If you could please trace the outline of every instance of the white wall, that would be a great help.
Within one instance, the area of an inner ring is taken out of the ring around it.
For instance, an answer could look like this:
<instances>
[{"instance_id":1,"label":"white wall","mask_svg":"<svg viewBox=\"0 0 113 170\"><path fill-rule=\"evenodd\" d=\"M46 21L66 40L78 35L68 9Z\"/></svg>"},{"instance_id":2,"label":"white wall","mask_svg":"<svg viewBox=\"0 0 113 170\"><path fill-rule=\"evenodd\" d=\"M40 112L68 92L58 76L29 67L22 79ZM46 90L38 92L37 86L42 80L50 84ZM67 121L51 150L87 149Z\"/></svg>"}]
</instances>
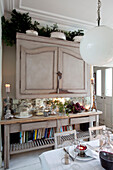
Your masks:
<instances>
[{"instance_id":1,"label":"white wall","mask_svg":"<svg viewBox=\"0 0 113 170\"><path fill-rule=\"evenodd\" d=\"M2 74L3 80L3 98L6 98L5 85L7 83L9 83L11 86L11 91L9 95L11 98L15 98L15 90L16 92L15 88L16 84L15 86L16 82L16 48L14 44L13 47L5 46L7 45L3 44L3 58L2 62L3 66Z\"/></svg>"},{"instance_id":2,"label":"white wall","mask_svg":"<svg viewBox=\"0 0 113 170\"><path fill-rule=\"evenodd\" d=\"M1 120L2 112L2 49L1 36L1 11L0 14L0 118ZM2 157L1 146L2 140L1 140L0 141L0 168L2 165ZM0 139L1 139L1 127L0 125Z\"/></svg>"},{"instance_id":3,"label":"white wall","mask_svg":"<svg viewBox=\"0 0 113 170\"><path fill-rule=\"evenodd\" d=\"M1 121L2 113L2 37L1 39L2 35L1 20L1 16L4 15L4 0L0 0L0 119ZM2 153L1 151L2 147L2 142L1 129L1 125L0 128L0 168L2 165Z\"/></svg>"}]
</instances>

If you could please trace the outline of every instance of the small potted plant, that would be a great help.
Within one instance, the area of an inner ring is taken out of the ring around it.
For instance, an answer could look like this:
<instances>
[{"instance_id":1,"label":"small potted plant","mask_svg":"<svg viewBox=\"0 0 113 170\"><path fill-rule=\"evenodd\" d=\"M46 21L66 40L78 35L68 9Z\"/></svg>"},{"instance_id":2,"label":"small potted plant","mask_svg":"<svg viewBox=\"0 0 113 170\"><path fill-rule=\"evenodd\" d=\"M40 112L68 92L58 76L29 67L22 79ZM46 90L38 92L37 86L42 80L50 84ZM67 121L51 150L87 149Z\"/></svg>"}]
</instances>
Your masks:
<instances>
[{"instance_id":1,"label":"small potted plant","mask_svg":"<svg viewBox=\"0 0 113 170\"><path fill-rule=\"evenodd\" d=\"M63 103L61 102L59 102L58 105L59 111L59 115L63 116L62 115L65 113L65 108Z\"/></svg>"},{"instance_id":2,"label":"small potted plant","mask_svg":"<svg viewBox=\"0 0 113 170\"><path fill-rule=\"evenodd\" d=\"M52 28L51 32L50 37L55 38L66 40L66 35L63 33L64 32L58 29L58 25L56 24L55 23L52 27Z\"/></svg>"},{"instance_id":3,"label":"small potted plant","mask_svg":"<svg viewBox=\"0 0 113 170\"><path fill-rule=\"evenodd\" d=\"M82 39L84 34L83 31L84 30L79 30L75 32L77 33L76 34L73 38L74 42L76 42L80 43L81 39Z\"/></svg>"}]
</instances>

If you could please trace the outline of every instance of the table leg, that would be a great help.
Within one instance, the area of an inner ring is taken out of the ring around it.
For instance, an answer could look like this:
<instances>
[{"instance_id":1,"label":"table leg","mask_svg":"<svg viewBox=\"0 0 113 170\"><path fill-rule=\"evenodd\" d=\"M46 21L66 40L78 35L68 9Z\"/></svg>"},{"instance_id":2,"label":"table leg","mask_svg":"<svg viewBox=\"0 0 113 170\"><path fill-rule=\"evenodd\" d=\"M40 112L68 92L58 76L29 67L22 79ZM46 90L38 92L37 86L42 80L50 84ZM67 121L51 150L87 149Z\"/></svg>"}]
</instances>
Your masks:
<instances>
[{"instance_id":1,"label":"table leg","mask_svg":"<svg viewBox=\"0 0 113 170\"><path fill-rule=\"evenodd\" d=\"M93 116L88 117L90 118L89 125L89 127L93 127Z\"/></svg>"},{"instance_id":2,"label":"table leg","mask_svg":"<svg viewBox=\"0 0 113 170\"><path fill-rule=\"evenodd\" d=\"M10 138L9 129L9 125L4 125L4 168L7 169L9 168L9 162L10 154L9 156L10 142Z\"/></svg>"},{"instance_id":3,"label":"table leg","mask_svg":"<svg viewBox=\"0 0 113 170\"><path fill-rule=\"evenodd\" d=\"M96 115L96 126L99 126L99 115Z\"/></svg>"},{"instance_id":4,"label":"table leg","mask_svg":"<svg viewBox=\"0 0 113 170\"><path fill-rule=\"evenodd\" d=\"M57 132L60 132L61 122L61 120L57 120Z\"/></svg>"},{"instance_id":5,"label":"table leg","mask_svg":"<svg viewBox=\"0 0 113 170\"><path fill-rule=\"evenodd\" d=\"M99 115L96 115L96 126L99 126ZM99 133L99 131L96 131L96 135L100 134Z\"/></svg>"}]
</instances>

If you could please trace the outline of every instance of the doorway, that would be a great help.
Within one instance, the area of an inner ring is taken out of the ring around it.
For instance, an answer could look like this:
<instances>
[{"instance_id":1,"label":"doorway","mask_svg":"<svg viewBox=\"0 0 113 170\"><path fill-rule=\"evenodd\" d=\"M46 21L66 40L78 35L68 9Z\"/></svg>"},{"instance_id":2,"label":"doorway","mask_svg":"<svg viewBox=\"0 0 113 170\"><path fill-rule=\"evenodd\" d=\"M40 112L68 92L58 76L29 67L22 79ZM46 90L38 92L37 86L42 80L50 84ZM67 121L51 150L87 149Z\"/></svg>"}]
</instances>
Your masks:
<instances>
[{"instance_id":1,"label":"doorway","mask_svg":"<svg viewBox=\"0 0 113 170\"><path fill-rule=\"evenodd\" d=\"M113 84L113 78L112 80L113 72L113 68L96 67L95 66L94 71L96 75L95 77L96 79L96 89L95 87L96 91L97 107L97 109L102 111L103 113L100 117L100 123L103 124L104 124L109 127L112 127L112 120L113 116L112 111L113 110L112 107L112 103L113 97L112 97L113 92L112 88Z\"/></svg>"}]
</instances>

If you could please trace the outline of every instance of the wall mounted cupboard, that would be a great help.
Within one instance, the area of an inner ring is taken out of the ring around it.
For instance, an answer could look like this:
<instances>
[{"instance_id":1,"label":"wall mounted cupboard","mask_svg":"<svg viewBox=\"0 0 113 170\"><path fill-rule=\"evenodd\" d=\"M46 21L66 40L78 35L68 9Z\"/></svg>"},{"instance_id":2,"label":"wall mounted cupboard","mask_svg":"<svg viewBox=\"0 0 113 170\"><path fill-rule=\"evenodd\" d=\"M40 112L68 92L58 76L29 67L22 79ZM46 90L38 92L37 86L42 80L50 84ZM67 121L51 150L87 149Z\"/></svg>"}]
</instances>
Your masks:
<instances>
[{"instance_id":1,"label":"wall mounted cupboard","mask_svg":"<svg viewBox=\"0 0 113 170\"><path fill-rule=\"evenodd\" d=\"M72 42L44 37L26 35L26 34L17 33L16 56L16 97L19 98L30 98L57 97L68 97L85 96L89 95L90 91L90 66L85 63L82 59L79 52L79 43Z\"/></svg>"}]
</instances>

